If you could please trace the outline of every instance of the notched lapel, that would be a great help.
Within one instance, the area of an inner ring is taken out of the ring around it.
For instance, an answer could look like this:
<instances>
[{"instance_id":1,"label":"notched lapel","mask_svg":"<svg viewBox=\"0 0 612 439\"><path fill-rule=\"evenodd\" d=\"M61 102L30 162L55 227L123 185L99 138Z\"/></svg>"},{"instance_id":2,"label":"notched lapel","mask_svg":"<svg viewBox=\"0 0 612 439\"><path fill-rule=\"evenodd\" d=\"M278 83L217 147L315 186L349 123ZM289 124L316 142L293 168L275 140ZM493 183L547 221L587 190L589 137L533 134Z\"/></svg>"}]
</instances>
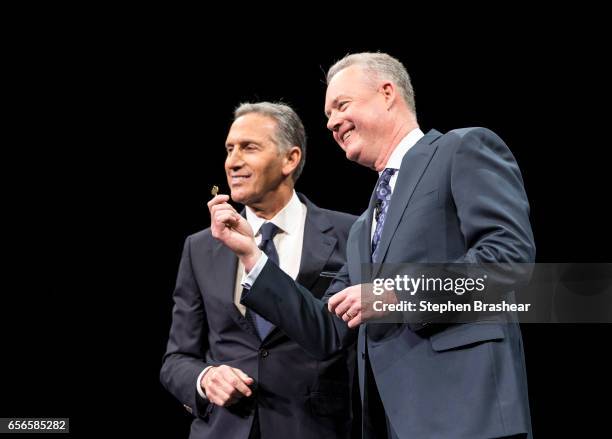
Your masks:
<instances>
[{"instance_id":1,"label":"notched lapel","mask_svg":"<svg viewBox=\"0 0 612 439\"><path fill-rule=\"evenodd\" d=\"M235 283L238 263L238 260L234 253L224 245L217 241L213 249L212 259L213 269L220 298L223 302L228 313L240 328L251 334L258 340L259 338L253 326L242 314L235 305L234 300Z\"/></svg>"},{"instance_id":2,"label":"notched lapel","mask_svg":"<svg viewBox=\"0 0 612 439\"><path fill-rule=\"evenodd\" d=\"M362 270L362 264L371 264L371 244L370 233L372 222L373 210L369 209L357 219L353 227L352 232L349 236L347 243L347 260L349 272L349 278L353 284L361 283L365 282Z\"/></svg>"},{"instance_id":3,"label":"notched lapel","mask_svg":"<svg viewBox=\"0 0 612 439\"><path fill-rule=\"evenodd\" d=\"M387 251L404 212L408 205L416 187L437 149L437 145L431 144L442 134L432 129L428 134L418 141L405 155L402 161L401 170L396 181L388 213L384 225L380 243L380 263L384 261ZM380 264L375 268L376 275L380 269Z\"/></svg>"},{"instance_id":4,"label":"notched lapel","mask_svg":"<svg viewBox=\"0 0 612 439\"><path fill-rule=\"evenodd\" d=\"M302 201L307 205L307 212L305 224L300 269L296 281L310 290L325 267L337 243L337 239L329 233L333 226L318 207L308 201L305 197L301 196Z\"/></svg>"}]
</instances>

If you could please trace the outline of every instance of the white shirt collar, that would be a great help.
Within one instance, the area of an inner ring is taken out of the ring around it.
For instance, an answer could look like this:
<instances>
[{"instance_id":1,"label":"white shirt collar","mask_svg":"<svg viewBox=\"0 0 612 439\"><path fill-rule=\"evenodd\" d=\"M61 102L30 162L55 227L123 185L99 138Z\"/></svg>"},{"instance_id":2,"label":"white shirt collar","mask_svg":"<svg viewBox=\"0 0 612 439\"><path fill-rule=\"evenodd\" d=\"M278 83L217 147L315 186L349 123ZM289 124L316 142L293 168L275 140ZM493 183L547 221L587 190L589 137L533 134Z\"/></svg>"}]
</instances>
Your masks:
<instances>
[{"instance_id":1,"label":"white shirt collar","mask_svg":"<svg viewBox=\"0 0 612 439\"><path fill-rule=\"evenodd\" d=\"M253 230L256 236L259 235L261 226L266 222L271 222L284 232L288 234L295 233L299 227L299 223L294 218L298 218L302 211L302 204L294 189L292 196L287 204L272 218L268 220L257 216L250 207L246 206L246 218Z\"/></svg>"},{"instance_id":2,"label":"white shirt collar","mask_svg":"<svg viewBox=\"0 0 612 439\"><path fill-rule=\"evenodd\" d=\"M418 127L408 133L400 142L396 147L389 158L385 168L389 168L400 169L404 155L425 135ZM382 174L382 170L379 174Z\"/></svg>"}]
</instances>

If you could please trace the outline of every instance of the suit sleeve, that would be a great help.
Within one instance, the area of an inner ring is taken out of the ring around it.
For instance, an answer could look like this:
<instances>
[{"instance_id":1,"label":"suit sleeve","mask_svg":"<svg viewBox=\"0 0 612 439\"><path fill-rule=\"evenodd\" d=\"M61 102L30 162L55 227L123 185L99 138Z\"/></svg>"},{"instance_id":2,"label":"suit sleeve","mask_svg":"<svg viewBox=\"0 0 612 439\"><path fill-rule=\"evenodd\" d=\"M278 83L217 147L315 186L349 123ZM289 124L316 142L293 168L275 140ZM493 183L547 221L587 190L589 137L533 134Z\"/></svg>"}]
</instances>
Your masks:
<instances>
[{"instance_id":1,"label":"suit sleeve","mask_svg":"<svg viewBox=\"0 0 612 439\"><path fill-rule=\"evenodd\" d=\"M319 360L323 360L350 346L354 341L357 333L356 329L350 329L345 322L329 312L327 308L327 302L332 295L347 287L349 283L346 265L341 269L321 300L316 298L305 288L296 282L275 264L268 260L249 291L243 295L241 302L246 306L279 327L293 340L310 354Z\"/></svg>"},{"instance_id":2,"label":"suit sleeve","mask_svg":"<svg viewBox=\"0 0 612 439\"><path fill-rule=\"evenodd\" d=\"M209 407L209 402L200 396L196 389L197 378L204 368L213 365L204 361L205 354L208 344L208 336L207 320L203 301L193 273L190 248L190 238L187 238L184 246L173 297L174 303L170 333L166 352L164 356L160 376L161 383L171 393L195 416L205 417Z\"/></svg>"},{"instance_id":3,"label":"suit sleeve","mask_svg":"<svg viewBox=\"0 0 612 439\"><path fill-rule=\"evenodd\" d=\"M482 128L470 129L461 139L453 158L451 170L451 189L467 250L465 254L454 262L472 264L508 264L516 268L508 278L498 278L502 285L513 286L529 279L530 271L524 264L535 262L535 245L529 219L529 206L518 164L511 152L502 140L492 131Z\"/></svg>"}]
</instances>

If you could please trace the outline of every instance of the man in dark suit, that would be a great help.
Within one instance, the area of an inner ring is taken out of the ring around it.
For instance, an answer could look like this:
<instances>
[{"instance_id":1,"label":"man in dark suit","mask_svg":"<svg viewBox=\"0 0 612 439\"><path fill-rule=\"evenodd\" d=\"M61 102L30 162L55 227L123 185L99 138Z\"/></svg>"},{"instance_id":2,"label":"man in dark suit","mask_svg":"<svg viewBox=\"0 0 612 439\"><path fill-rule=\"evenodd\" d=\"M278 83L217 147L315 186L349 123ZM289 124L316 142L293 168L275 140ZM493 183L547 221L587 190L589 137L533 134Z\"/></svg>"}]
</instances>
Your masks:
<instances>
[{"instance_id":1,"label":"man in dark suit","mask_svg":"<svg viewBox=\"0 0 612 439\"><path fill-rule=\"evenodd\" d=\"M333 136L349 159L377 171L380 176L367 210L352 227L347 245L347 261L321 301L314 299L305 288L282 273L253 244L249 227L234 215L227 224L213 220L213 233L228 242L244 263L250 288L241 303L281 327L290 337L319 358L326 358L350 346L357 336L357 354L363 413L364 438L470 438L525 437L531 434L526 378L520 329L513 317L501 314L488 316L486 323L430 324L426 321L384 324L368 319L361 295L361 284L370 280L362 275L363 264L427 263L514 264L534 262L535 250L529 219L529 208L520 171L512 153L498 136L485 128L456 129L445 134L432 130L424 135L417 124L413 90L405 67L394 58L380 52L348 55L329 69L325 109Z\"/></svg>"},{"instance_id":2,"label":"man in dark suit","mask_svg":"<svg viewBox=\"0 0 612 439\"><path fill-rule=\"evenodd\" d=\"M161 382L194 416L190 438L257 438L288 437L293 439L349 437L351 426L351 388L355 359L354 351L341 351L325 359L317 359L293 341L281 330L240 304L244 268L232 251L211 236L211 229L206 229L186 238L175 290L172 326L161 372ZM321 298L338 270L344 265L348 232L355 219L351 215L319 208L293 189L304 165L306 140L303 125L295 112L286 105L263 102L240 105L226 140L227 157L225 167L232 199L245 205L244 219L256 233L259 246L285 274L308 288L314 297ZM218 195L214 199L223 201L217 208L228 206L229 195Z\"/></svg>"}]
</instances>

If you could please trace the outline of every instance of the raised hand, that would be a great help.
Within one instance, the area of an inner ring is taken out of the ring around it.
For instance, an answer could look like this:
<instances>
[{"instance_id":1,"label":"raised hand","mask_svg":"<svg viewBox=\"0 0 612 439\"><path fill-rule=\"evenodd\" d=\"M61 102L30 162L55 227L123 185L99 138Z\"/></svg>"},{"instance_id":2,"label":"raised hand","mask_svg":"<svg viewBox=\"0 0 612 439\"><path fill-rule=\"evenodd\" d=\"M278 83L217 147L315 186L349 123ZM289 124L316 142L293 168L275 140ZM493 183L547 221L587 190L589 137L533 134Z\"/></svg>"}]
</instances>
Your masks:
<instances>
[{"instance_id":1,"label":"raised hand","mask_svg":"<svg viewBox=\"0 0 612 439\"><path fill-rule=\"evenodd\" d=\"M217 195L207 203L211 216L211 228L212 236L219 240L234 252L240 259L248 272L258 259L261 253L255 242L253 230L244 217L242 217L228 202L230 197L227 195Z\"/></svg>"}]
</instances>

